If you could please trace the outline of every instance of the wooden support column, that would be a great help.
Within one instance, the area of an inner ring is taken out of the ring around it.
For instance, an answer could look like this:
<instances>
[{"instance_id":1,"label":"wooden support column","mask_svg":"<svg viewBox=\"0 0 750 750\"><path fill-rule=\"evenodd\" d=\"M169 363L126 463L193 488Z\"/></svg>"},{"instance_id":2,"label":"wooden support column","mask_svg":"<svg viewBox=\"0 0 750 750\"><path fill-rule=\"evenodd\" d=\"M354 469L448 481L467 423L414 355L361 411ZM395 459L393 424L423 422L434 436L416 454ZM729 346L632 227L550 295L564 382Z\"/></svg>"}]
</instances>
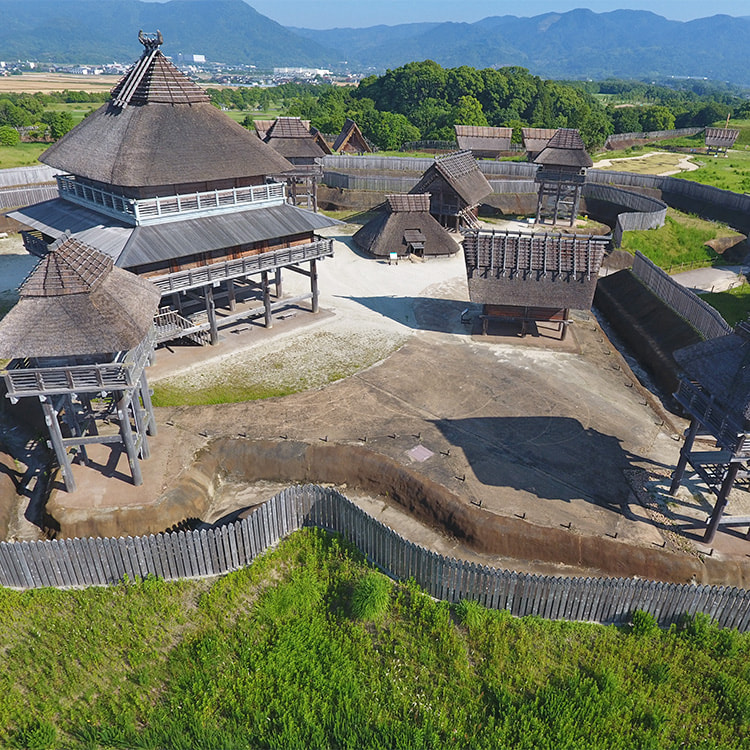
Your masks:
<instances>
[{"instance_id":1,"label":"wooden support column","mask_svg":"<svg viewBox=\"0 0 750 750\"><path fill-rule=\"evenodd\" d=\"M182 295L178 292L174 292L171 296L173 307L182 315L183 310L182 309Z\"/></svg>"},{"instance_id":2,"label":"wooden support column","mask_svg":"<svg viewBox=\"0 0 750 750\"><path fill-rule=\"evenodd\" d=\"M312 299L311 304L313 313L317 313L319 310L319 297L318 282L317 263L315 259L310 261L310 275Z\"/></svg>"},{"instance_id":3,"label":"wooden support column","mask_svg":"<svg viewBox=\"0 0 750 750\"><path fill-rule=\"evenodd\" d=\"M730 463L726 474L722 483L716 504L710 517L709 523L704 538L704 542L709 543L713 541L715 535L725 508L727 504L729 495L741 466L740 462L735 461Z\"/></svg>"},{"instance_id":4,"label":"wooden support column","mask_svg":"<svg viewBox=\"0 0 750 750\"><path fill-rule=\"evenodd\" d=\"M57 414L49 400L49 397L40 396L46 424L49 430L51 442L61 470L66 491L73 492L76 490L76 486L71 467L67 451L63 443L63 438L57 416Z\"/></svg>"},{"instance_id":5,"label":"wooden support column","mask_svg":"<svg viewBox=\"0 0 750 750\"><path fill-rule=\"evenodd\" d=\"M130 401L133 393L123 392L118 400L117 407L117 414L120 426L120 433L130 467L134 486L140 486L143 482L141 471L130 422Z\"/></svg>"},{"instance_id":6,"label":"wooden support column","mask_svg":"<svg viewBox=\"0 0 750 750\"><path fill-rule=\"evenodd\" d=\"M264 322L266 328L272 328L273 324L270 295L268 272L264 270L261 275L262 281L262 288L264 311Z\"/></svg>"},{"instance_id":7,"label":"wooden support column","mask_svg":"<svg viewBox=\"0 0 750 750\"><path fill-rule=\"evenodd\" d=\"M210 345L215 346L219 340L214 296L213 293L213 289L211 285L206 285L204 288L204 292L210 335Z\"/></svg>"},{"instance_id":8,"label":"wooden support column","mask_svg":"<svg viewBox=\"0 0 750 750\"><path fill-rule=\"evenodd\" d=\"M680 457L676 468L673 474L672 481L669 492L670 495L674 495L680 486L692 447L700 425L697 419L692 419L686 435L684 444L680 452Z\"/></svg>"},{"instance_id":9,"label":"wooden support column","mask_svg":"<svg viewBox=\"0 0 750 750\"><path fill-rule=\"evenodd\" d=\"M313 182L312 186L313 194L313 211L317 213L318 211L317 188L317 177L313 177Z\"/></svg>"},{"instance_id":10,"label":"wooden support column","mask_svg":"<svg viewBox=\"0 0 750 750\"><path fill-rule=\"evenodd\" d=\"M152 405L151 396L146 374L145 370L141 373L140 382L140 393L143 404L148 416L147 431L149 435L154 436L157 434L157 425Z\"/></svg>"},{"instance_id":11,"label":"wooden support column","mask_svg":"<svg viewBox=\"0 0 750 750\"><path fill-rule=\"evenodd\" d=\"M233 279L228 279L226 283L227 285L227 291L229 303L229 307L230 311L235 311L236 307L236 297L234 283Z\"/></svg>"},{"instance_id":12,"label":"wooden support column","mask_svg":"<svg viewBox=\"0 0 750 750\"><path fill-rule=\"evenodd\" d=\"M139 389L133 395L130 402L136 426L136 434L140 439L140 458L147 459L150 457L150 449L147 438L148 417L141 403Z\"/></svg>"},{"instance_id":13,"label":"wooden support column","mask_svg":"<svg viewBox=\"0 0 750 750\"><path fill-rule=\"evenodd\" d=\"M73 394L66 394L64 398L64 418L70 429L73 436L78 437L82 437L85 432L84 428L81 424L73 402ZM80 455L82 464L88 466L88 457L85 445L81 445L76 448Z\"/></svg>"},{"instance_id":14,"label":"wooden support column","mask_svg":"<svg viewBox=\"0 0 750 750\"><path fill-rule=\"evenodd\" d=\"M275 271L275 295L277 299L280 299L282 295L282 275L281 268L277 268Z\"/></svg>"}]
</instances>

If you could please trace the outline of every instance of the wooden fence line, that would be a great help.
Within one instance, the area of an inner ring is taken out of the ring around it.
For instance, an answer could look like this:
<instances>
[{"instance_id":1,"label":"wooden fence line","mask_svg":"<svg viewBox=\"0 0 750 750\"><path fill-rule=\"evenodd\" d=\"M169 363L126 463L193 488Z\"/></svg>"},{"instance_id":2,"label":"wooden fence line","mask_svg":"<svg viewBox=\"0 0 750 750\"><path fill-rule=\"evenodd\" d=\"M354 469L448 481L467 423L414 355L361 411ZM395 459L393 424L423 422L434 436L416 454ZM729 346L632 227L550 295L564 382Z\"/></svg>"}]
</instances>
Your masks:
<instances>
[{"instance_id":1,"label":"wooden fence line","mask_svg":"<svg viewBox=\"0 0 750 750\"><path fill-rule=\"evenodd\" d=\"M732 329L716 309L712 307L692 291L687 289L672 278L664 271L639 252L637 251L631 272L668 306L684 318L706 339L722 336L731 333Z\"/></svg>"},{"instance_id":2,"label":"wooden fence line","mask_svg":"<svg viewBox=\"0 0 750 750\"><path fill-rule=\"evenodd\" d=\"M610 135L605 142L605 147L622 141L639 140L655 140L691 136L699 133L705 128L697 127L687 128L657 131L623 133Z\"/></svg>"},{"instance_id":3,"label":"wooden fence line","mask_svg":"<svg viewBox=\"0 0 750 750\"><path fill-rule=\"evenodd\" d=\"M451 602L470 598L491 609L506 609L516 616L535 615L546 618L625 624L635 608L650 612L663 627L675 622L684 614L706 613L721 626L750 631L750 591L731 587L664 583L638 579L541 576L497 569L440 555L408 541L372 517L334 489L307 485L287 488L240 521L215 528L136 537L74 539L0 544L0 585L20 589L50 586L61 588L107 585L154 575L170 580L216 576L245 566L289 534L303 527L317 527L344 535L372 563L396 580L413 579L433 597Z\"/></svg>"}]
</instances>

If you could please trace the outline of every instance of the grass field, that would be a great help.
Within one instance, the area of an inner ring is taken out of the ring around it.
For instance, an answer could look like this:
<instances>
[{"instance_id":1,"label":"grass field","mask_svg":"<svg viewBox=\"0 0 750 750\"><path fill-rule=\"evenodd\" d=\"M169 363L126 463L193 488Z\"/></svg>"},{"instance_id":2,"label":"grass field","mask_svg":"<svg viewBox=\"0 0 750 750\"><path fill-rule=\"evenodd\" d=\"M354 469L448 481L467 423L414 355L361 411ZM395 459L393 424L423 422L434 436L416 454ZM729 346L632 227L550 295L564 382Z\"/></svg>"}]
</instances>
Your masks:
<instances>
[{"instance_id":1,"label":"grass field","mask_svg":"<svg viewBox=\"0 0 750 750\"><path fill-rule=\"evenodd\" d=\"M750 284L745 283L739 286L725 292L701 294L701 298L707 302L718 311L729 325L733 326L742 321L747 320L750 313Z\"/></svg>"},{"instance_id":2,"label":"grass field","mask_svg":"<svg viewBox=\"0 0 750 750\"><path fill-rule=\"evenodd\" d=\"M0 169L5 169L24 166L33 166L38 164L38 156L51 144L45 143L21 143L15 146L0 146Z\"/></svg>"},{"instance_id":3,"label":"grass field","mask_svg":"<svg viewBox=\"0 0 750 750\"><path fill-rule=\"evenodd\" d=\"M750 636L713 627L702 617L662 632L648 615L634 613L632 628L514 618L467 602L454 606L433 601L412 584L396 584L364 566L360 555L338 539L312 529L297 533L246 569L212 581L166 583L155 579L113 587L61 592L49 589L21 593L0 589L0 746L22 748L485 748L572 749L609 748L743 748L750 742Z\"/></svg>"},{"instance_id":4,"label":"grass field","mask_svg":"<svg viewBox=\"0 0 750 750\"><path fill-rule=\"evenodd\" d=\"M84 91L107 92L120 80L120 76L108 76L76 75L49 73L24 73L19 75L0 77L0 94L6 92L29 93L47 93L67 90L72 91Z\"/></svg>"}]
</instances>

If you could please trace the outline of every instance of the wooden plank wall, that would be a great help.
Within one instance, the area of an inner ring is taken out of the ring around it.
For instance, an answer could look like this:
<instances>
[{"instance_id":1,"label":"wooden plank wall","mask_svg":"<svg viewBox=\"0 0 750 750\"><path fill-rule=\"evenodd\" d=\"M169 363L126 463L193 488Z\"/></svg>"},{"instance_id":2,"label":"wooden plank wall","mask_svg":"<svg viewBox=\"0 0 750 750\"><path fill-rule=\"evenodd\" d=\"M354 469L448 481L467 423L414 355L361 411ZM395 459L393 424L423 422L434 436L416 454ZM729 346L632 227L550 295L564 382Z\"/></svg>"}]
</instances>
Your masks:
<instances>
[{"instance_id":1,"label":"wooden plank wall","mask_svg":"<svg viewBox=\"0 0 750 750\"><path fill-rule=\"evenodd\" d=\"M516 616L535 615L546 618L607 623L625 623L634 609L649 611L663 627L675 622L685 613L704 612L720 625L750 631L750 590L702 585L683 585L624 578L592 578L531 575L492 568L439 555L402 538L333 489L308 485L291 487L278 494L239 522L216 528L138 537L58 540L28 543L0 543L0 585L17 589L46 587L68 588L110 584L155 575L168 580L216 576L245 566L292 532L303 527L316 527L339 533L361 550L370 562L398 581L413 579L433 597L452 602L470 598L489 608L506 609Z\"/></svg>"},{"instance_id":2,"label":"wooden plank wall","mask_svg":"<svg viewBox=\"0 0 750 750\"><path fill-rule=\"evenodd\" d=\"M706 339L722 336L732 332L732 328L723 318L720 313L697 295L670 277L668 273L658 267L638 251L633 262L632 273L646 286L667 305L684 318Z\"/></svg>"}]
</instances>

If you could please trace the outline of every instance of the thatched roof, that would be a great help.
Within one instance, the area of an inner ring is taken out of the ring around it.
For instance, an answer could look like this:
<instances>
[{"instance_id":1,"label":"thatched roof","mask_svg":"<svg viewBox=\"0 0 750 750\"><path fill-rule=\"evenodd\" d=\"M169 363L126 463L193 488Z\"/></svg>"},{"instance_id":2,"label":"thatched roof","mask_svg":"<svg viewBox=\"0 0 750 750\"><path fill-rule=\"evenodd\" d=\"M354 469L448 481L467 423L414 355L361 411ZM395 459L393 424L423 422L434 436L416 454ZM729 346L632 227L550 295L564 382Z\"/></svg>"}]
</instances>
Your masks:
<instances>
[{"instance_id":1,"label":"thatched roof","mask_svg":"<svg viewBox=\"0 0 750 750\"><path fill-rule=\"evenodd\" d=\"M689 380L696 382L713 398L719 408L746 421L750 420L750 323L744 322L739 324L731 334L710 339L689 346L675 352L674 357Z\"/></svg>"},{"instance_id":2,"label":"thatched roof","mask_svg":"<svg viewBox=\"0 0 750 750\"><path fill-rule=\"evenodd\" d=\"M310 128L310 132L319 148L327 155L333 153L331 145L326 139L324 135L315 127L311 126Z\"/></svg>"},{"instance_id":3,"label":"thatched roof","mask_svg":"<svg viewBox=\"0 0 750 750\"><path fill-rule=\"evenodd\" d=\"M534 163L550 167L587 168L593 166L593 161L586 151L585 146L578 130L565 128L560 128L550 140L547 145L534 159Z\"/></svg>"},{"instance_id":4,"label":"thatched roof","mask_svg":"<svg viewBox=\"0 0 750 750\"><path fill-rule=\"evenodd\" d=\"M391 252L397 252L401 256L413 251L426 256L447 255L455 253L458 249L456 242L450 235L429 212L430 202L430 194L386 196L386 211L378 215L356 232L353 238L359 247L377 257L388 257Z\"/></svg>"},{"instance_id":5,"label":"thatched roof","mask_svg":"<svg viewBox=\"0 0 750 750\"><path fill-rule=\"evenodd\" d=\"M263 130L263 135L256 127L256 132L278 153L294 164L305 163L313 163L315 159L322 157L326 152L319 144L316 136L311 133L309 127L309 121L304 121L297 117L279 117Z\"/></svg>"},{"instance_id":6,"label":"thatched roof","mask_svg":"<svg viewBox=\"0 0 750 750\"><path fill-rule=\"evenodd\" d=\"M288 162L254 135L213 106L204 92L168 61L158 48L147 47L142 56L112 91L113 99L85 119L41 155L40 162L87 179L118 187L130 188L202 183L283 173L291 168Z\"/></svg>"},{"instance_id":7,"label":"thatched roof","mask_svg":"<svg viewBox=\"0 0 750 750\"><path fill-rule=\"evenodd\" d=\"M705 143L707 147L716 148L732 148L737 138L739 137L740 131L735 129L723 128L715 128L707 127L705 130Z\"/></svg>"},{"instance_id":8,"label":"thatched roof","mask_svg":"<svg viewBox=\"0 0 750 750\"><path fill-rule=\"evenodd\" d=\"M510 149L513 131L512 127L490 127L454 125L454 128L459 149L471 151L476 156L487 156L494 157L501 153Z\"/></svg>"},{"instance_id":9,"label":"thatched roof","mask_svg":"<svg viewBox=\"0 0 750 750\"><path fill-rule=\"evenodd\" d=\"M471 153L467 151L460 151L437 159L425 172L415 187L409 191L413 194L435 191L434 183L439 182L454 192L467 207L477 206L481 200L492 193L492 188L487 180L480 170L476 161Z\"/></svg>"},{"instance_id":10,"label":"thatched roof","mask_svg":"<svg viewBox=\"0 0 750 750\"><path fill-rule=\"evenodd\" d=\"M604 253L609 243L610 237L535 233L516 233L475 230L466 234L463 242L470 301L484 304L590 310Z\"/></svg>"},{"instance_id":11,"label":"thatched roof","mask_svg":"<svg viewBox=\"0 0 750 750\"><path fill-rule=\"evenodd\" d=\"M15 358L71 357L77 355L107 354L133 349L147 336L159 304L160 292L150 282L113 265L113 261L75 238L63 237L38 264L20 288L20 300L0 322L0 357Z\"/></svg>"},{"instance_id":12,"label":"thatched roof","mask_svg":"<svg viewBox=\"0 0 750 750\"><path fill-rule=\"evenodd\" d=\"M198 217L181 221L134 227L104 217L91 209L73 204L58 198L21 209L11 214L20 222L49 236L58 236L68 229L80 240L111 257L119 267L128 268L199 253L208 253L225 248L265 241L293 235L302 235L339 223L337 220L288 204L256 208L213 216Z\"/></svg>"},{"instance_id":13,"label":"thatched roof","mask_svg":"<svg viewBox=\"0 0 750 750\"><path fill-rule=\"evenodd\" d=\"M371 153L373 148L364 136L355 121L347 118L341 132L333 144L332 149L335 152L364 153Z\"/></svg>"},{"instance_id":14,"label":"thatched roof","mask_svg":"<svg viewBox=\"0 0 750 750\"><path fill-rule=\"evenodd\" d=\"M551 139L555 134L557 130L553 128L522 128L522 140L524 148L531 155L535 155L541 152L548 144Z\"/></svg>"}]
</instances>

